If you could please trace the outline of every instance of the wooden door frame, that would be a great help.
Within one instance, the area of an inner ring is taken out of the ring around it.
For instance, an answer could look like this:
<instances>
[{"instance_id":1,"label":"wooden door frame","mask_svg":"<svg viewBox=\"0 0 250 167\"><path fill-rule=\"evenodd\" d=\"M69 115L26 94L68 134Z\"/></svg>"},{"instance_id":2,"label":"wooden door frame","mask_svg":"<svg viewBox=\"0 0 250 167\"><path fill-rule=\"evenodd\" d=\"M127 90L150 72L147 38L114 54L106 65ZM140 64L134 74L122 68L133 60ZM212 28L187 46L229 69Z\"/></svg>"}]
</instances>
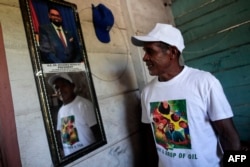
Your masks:
<instances>
[{"instance_id":1,"label":"wooden door frame","mask_svg":"<svg viewBox=\"0 0 250 167\"><path fill-rule=\"evenodd\" d=\"M22 167L21 162L19 148L18 144L16 127L15 120L14 110L11 92L10 82L8 72L5 50L4 46L2 28L0 22L0 166L7 167Z\"/></svg>"}]
</instances>

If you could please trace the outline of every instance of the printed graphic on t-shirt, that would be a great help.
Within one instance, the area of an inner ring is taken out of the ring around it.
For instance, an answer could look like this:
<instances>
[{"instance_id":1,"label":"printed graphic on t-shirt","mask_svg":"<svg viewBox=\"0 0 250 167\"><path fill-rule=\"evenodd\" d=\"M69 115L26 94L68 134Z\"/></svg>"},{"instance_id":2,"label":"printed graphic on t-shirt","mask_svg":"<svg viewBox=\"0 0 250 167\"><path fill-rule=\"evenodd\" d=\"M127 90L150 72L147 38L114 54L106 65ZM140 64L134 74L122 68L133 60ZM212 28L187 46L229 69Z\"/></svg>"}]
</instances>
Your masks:
<instances>
[{"instance_id":1,"label":"printed graphic on t-shirt","mask_svg":"<svg viewBox=\"0 0 250 167\"><path fill-rule=\"evenodd\" d=\"M73 116L69 116L67 117L61 118L61 129L62 141L64 144L73 145L75 143L79 141L77 130L75 126L75 117Z\"/></svg>"},{"instance_id":2,"label":"printed graphic on t-shirt","mask_svg":"<svg viewBox=\"0 0 250 167\"><path fill-rule=\"evenodd\" d=\"M168 150L171 150L176 148L183 149L191 149L191 140L189 132L188 122L186 108L186 100L172 100L168 101L152 102L150 104L151 116L153 121L153 125L154 133L157 144L161 145L163 147Z\"/></svg>"}]
</instances>

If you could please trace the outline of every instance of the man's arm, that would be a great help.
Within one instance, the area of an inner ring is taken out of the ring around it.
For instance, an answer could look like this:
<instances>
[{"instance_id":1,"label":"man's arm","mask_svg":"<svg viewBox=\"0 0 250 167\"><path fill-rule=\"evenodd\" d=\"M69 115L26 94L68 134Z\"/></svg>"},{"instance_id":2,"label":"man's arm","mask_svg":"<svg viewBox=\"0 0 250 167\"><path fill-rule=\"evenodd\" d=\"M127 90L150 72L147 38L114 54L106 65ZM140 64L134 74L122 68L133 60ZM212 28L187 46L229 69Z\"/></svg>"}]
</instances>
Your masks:
<instances>
[{"instance_id":1,"label":"man's arm","mask_svg":"<svg viewBox=\"0 0 250 167\"><path fill-rule=\"evenodd\" d=\"M212 122L212 124L214 127L219 137L220 142L223 149L224 150L240 150L241 148L240 139L237 131L234 125L232 118L228 118L226 119L220 120Z\"/></svg>"},{"instance_id":2,"label":"man's arm","mask_svg":"<svg viewBox=\"0 0 250 167\"><path fill-rule=\"evenodd\" d=\"M143 162L142 163L144 167L154 167L158 166L158 156L154 140L151 126L152 125L143 123L141 125L142 134L141 132L141 139L140 139L142 146L141 144L142 150L142 158Z\"/></svg>"}]
</instances>

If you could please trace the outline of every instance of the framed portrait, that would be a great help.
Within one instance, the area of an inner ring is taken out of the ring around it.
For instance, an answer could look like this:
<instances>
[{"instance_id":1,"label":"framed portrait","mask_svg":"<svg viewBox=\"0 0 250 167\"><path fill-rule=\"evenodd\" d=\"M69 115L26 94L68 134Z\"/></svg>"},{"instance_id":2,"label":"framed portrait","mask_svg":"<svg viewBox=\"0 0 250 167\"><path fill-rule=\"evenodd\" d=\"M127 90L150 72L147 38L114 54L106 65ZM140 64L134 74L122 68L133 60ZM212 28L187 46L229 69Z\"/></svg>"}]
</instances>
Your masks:
<instances>
[{"instance_id":1,"label":"framed portrait","mask_svg":"<svg viewBox=\"0 0 250 167\"><path fill-rule=\"evenodd\" d=\"M76 5L71 3L58 0L19 0L21 10L32 64L42 112L52 159L54 166L63 166L91 152L107 143L101 116L95 91L92 79L90 66L88 60Z\"/></svg>"}]
</instances>

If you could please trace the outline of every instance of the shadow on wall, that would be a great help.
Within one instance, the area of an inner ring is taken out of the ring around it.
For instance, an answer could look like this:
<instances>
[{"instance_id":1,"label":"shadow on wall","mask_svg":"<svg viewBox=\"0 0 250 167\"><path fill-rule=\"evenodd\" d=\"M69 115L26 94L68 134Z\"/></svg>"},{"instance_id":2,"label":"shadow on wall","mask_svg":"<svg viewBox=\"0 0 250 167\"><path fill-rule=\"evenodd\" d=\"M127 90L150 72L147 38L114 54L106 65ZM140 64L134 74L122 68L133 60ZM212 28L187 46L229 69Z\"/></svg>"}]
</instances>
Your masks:
<instances>
[{"instance_id":1,"label":"shadow on wall","mask_svg":"<svg viewBox=\"0 0 250 167\"><path fill-rule=\"evenodd\" d=\"M124 91L125 90L128 90L127 96L125 96L130 98L124 98L124 103L125 109L123 110L127 113L125 113L125 123L127 130L128 131L130 135L128 139L132 152L131 158L133 159L132 162L133 167L136 167L141 166L141 161L143 157L141 157L142 153L141 142L141 137L140 125L141 113L140 100L138 90L130 90L133 86L133 79L128 75L130 74L125 72L121 79L119 80L121 84L121 85L125 87ZM127 166L126 162L124 159L124 166Z\"/></svg>"}]
</instances>

